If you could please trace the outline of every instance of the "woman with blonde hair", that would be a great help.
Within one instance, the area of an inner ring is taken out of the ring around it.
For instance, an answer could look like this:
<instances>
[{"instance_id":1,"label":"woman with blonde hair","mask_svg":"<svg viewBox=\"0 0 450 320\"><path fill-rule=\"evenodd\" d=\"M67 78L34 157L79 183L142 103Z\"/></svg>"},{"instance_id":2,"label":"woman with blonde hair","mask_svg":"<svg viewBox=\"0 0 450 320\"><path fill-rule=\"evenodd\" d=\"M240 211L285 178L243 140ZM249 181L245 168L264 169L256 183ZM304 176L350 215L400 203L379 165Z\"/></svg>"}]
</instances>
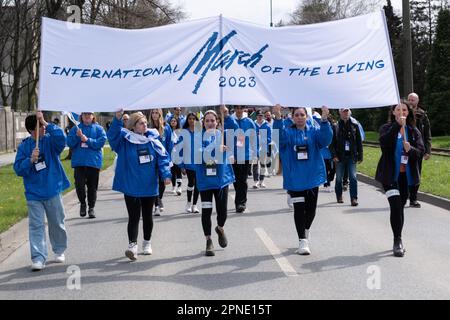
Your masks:
<instances>
[{"instance_id":1,"label":"woman with blonde hair","mask_svg":"<svg viewBox=\"0 0 450 320\"><path fill-rule=\"evenodd\" d=\"M124 194L129 218L128 223L128 232L129 244L125 254L132 261L137 260L138 250L137 240L140 217L142 212L144 234L143 249L143 255L153 254L150 242L153 228L153 220L152 216L153 206L158 197L159 176L163 179L165 184L171 184L171 176L169 164L170 160L167 152L159 139L159 132L154 129L148 129L146 116L142 112L137 112L130 115L127 125L128 129L123 128L123 111L118 111L107 134L112 150L118 154L114 180L112 189Z\"/></svg>"},{"instance_id":2,"label":"woman with blonde hair","mask_svg":"<svg viewBox=\"0 0 450 320\"><path fill-rule=\"evenodd\" d=\"M150 116L149 127L157 130L159 134L158 138L164 147L168 152L170 162L170 151L173 147L172 138L172 131L169 125L165 123L163 115L162 109L158 108L159 109L152 109ZM160 216L160 213L164 211L164 206L162 200L165 190L165 186L164 182L160 176L159 185L159 195L156 203L154 212L155 216Z\"/></svg>"}]
</instances>

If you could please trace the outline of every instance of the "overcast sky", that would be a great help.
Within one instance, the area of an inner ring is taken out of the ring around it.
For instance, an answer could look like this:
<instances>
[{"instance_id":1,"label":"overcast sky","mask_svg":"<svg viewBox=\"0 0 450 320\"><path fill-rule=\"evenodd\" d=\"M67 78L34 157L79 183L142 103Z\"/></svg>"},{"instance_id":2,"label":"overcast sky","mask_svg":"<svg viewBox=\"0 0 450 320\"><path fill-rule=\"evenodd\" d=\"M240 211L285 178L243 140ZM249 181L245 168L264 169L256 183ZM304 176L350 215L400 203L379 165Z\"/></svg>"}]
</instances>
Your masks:
<instances>
[{"instance_id":1,"label":"overcast sky","mask_svg":"<svg viewBox=\"0 0 450 320\"><path fill-rule=\"evenodd\" d=\"M188 15L188 20L216 16L222 14L227 17L234 18L256 23L261 25L270 26L270 0L172 0L169 2L182 6L184 10ZM274 25L282 19L285 23L290 20L289 14L293 12L301 0L272 0L273 16ZM397 13L401 14L401 4L402 0L392 0L393 6L397 9ZM380 9L387 1L381 0Z\"/></svg>"}]
</instances>

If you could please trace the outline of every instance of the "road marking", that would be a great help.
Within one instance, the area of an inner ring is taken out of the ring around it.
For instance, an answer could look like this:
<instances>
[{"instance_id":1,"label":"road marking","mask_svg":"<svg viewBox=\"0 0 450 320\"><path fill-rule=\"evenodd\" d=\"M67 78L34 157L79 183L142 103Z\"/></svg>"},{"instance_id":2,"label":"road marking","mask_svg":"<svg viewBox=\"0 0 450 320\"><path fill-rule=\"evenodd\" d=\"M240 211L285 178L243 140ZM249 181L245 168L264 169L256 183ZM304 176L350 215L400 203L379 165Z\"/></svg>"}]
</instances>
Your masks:
<instances>
[{"instance_id":1,"label":"road marking","mask_svg":"<svg viewBox=\"0 0 450 320\"><path fill-rule=\"evenodd\" d=\"M254 228L255 231L258 235L268 250L280 267L283 272L289 277L298 276L296 271L289 262L286 257L283 256L280 250L274 243L272 240L262 228Z\"/></svg>"}]
</instances>

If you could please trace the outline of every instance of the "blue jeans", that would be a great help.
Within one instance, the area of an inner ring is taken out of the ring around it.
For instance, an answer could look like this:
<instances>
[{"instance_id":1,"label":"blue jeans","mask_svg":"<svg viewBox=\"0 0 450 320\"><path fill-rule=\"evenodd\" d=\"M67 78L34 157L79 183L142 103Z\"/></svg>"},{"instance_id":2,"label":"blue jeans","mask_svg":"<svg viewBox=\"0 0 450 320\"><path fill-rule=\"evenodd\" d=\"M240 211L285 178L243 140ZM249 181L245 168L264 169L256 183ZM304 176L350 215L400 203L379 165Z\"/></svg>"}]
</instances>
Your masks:
<instances>
[{"instance_id":1,"label":"blue jeans","mask_svg":"<svg viewBox=\"0 0 450 320\"><path fill-rule=\"evenodd\" d=\"M335 191L337 198L342 198L343 181L343 177L346 166L348 169L350 189L350 199L358 199L357 186L356 167L356 163L349 157L344 157L341 161L337 162L336 167L336 176Z\"/></svg>"},{"instance_id":2,"label":"blue jeans","mask_svg":"<svg viewBox=\"0 0 450 320\"><path fill-rule=\"evenodd\" d=\"M38 261L45 262L48 257L45 229L45 216L47 216L48 224L49 237L53 252L58 255L64 253L67 247L67 236L64 223L65 218L65 214L61 196L60 194L50 199L39 201L27 201L29 221L29 237L31 254L31 258L34 263Z\"/></svg>"}]
</instances>

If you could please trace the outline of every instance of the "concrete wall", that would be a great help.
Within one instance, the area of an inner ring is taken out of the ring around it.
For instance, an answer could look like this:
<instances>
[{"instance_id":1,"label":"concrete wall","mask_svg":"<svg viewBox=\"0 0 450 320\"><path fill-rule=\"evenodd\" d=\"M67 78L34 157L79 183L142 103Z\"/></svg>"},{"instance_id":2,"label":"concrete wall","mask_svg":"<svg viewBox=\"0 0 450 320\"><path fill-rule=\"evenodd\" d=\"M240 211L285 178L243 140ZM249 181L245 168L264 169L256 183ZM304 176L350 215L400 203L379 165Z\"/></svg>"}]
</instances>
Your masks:
<instances>
[{"instance_id":1,"label":"concrete wall","mask_svg":"<svg viewBox=\"0 0 450 320\"><path fill-rule=\"evenodd\" d=\"M14 131L13 112L11 112L9 107L0 107L0 152L15 151Z\"/></svg>"}]
</instances>

